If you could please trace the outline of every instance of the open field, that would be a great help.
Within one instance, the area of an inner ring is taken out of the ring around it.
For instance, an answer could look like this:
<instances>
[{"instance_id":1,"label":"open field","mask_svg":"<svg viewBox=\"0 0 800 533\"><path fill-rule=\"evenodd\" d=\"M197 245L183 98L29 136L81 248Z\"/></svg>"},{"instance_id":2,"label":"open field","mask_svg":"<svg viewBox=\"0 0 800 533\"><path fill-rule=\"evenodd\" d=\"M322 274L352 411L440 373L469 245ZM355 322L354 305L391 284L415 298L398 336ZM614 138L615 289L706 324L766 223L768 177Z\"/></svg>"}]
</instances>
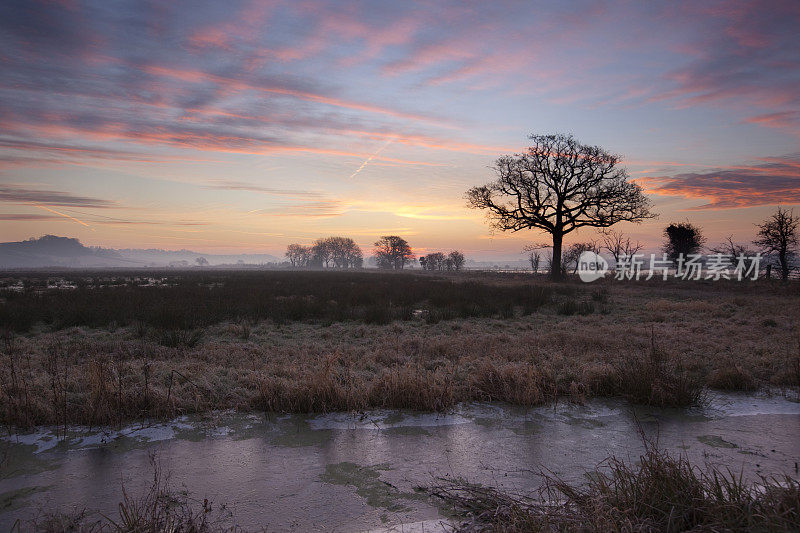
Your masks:
<instances>
[{"instance_id":1,"label":"open field","mask_svg":"<svg viewBox=\"0 0 800 533\"><path fill-rule=\"evenodd\" d=\"M635 403L682 406L702 402L706 388L733 390L780 388L796 395L800 381L800 285L775 282L620 282L552 284L530 275L466 273L451 277L411 274L299 272L215 272L142 273L94 274L27 275L21 289L2 290L0 310L3 332L0 372L0 421L17 426L70 423L115 424L126 420L227 408L301 412L363 409L373 407L444 409L466 400L497 400L522 405L539 405L561 398L578 401L597 396L622 396ZM2 283L15 288L18 282L6 277Z\"/></svg>"}]
</instances>

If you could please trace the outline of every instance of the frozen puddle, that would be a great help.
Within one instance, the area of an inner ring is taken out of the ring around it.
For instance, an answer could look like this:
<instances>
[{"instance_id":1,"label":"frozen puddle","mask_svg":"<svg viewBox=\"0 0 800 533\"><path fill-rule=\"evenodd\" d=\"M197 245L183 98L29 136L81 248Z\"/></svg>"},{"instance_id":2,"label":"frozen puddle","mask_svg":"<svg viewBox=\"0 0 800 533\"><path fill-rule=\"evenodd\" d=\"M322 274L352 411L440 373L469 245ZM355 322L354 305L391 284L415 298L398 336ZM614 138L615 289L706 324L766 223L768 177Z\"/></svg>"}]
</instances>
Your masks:
<instances>
[{"instance_id":1,"label":"frozen puddle","mask_svg":"<svg viewBox=\"0 0 800 533\"><path fill-rule=\"evenodd\" d=\"M129 495L144 493L152 478L151 455L155 456L176 490L186 490L193 498L225 505L233 523L246 529L408 532L446 531L448 513L415 489L432 483L437 478L457 477L518 492L533 491L540 485L542 468L575 482L609 455L635 460L643 449L637 426L673 453L684 453L693 463L724 465L749 477L787 473L796 477L800 454L800 403L777 396L715 395L710 406L702 410L665 410L628 407L623 401L596 401L583 406L566 405L525 409L495 404L465 404L446 414L382 411L306 416L221 413L111 430L71 427L0 436L0 530L9 530L17 518L24 521L44 511L90 508L115 517L123 483Z\"/></svg>"}]
</instances>

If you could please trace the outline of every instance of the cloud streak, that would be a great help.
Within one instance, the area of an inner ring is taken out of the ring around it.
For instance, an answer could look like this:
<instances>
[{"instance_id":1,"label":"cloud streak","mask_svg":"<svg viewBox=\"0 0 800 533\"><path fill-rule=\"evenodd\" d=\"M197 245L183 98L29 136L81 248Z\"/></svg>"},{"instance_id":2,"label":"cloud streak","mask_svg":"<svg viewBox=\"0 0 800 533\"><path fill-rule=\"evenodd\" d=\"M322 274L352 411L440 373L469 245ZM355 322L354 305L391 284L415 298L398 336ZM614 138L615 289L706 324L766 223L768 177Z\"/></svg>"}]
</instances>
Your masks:
<instances>
[{"instance_id":1,"label":"cloud streak","mask_svg":"<svg viewBox=\"0 0 800 533\"><path fill-rule=\"evenodd\" d=\"M286 206L256 210L251 213L273 217L307 218L309 219L322 218L331 218L341 216L347 211L347 204L341 200L331 199L299 203Z\"/></svg>"},{"instance_id":2,"label":"cloud streak","mask_svg":"<svg viewBox=\"0 0 800 533\"><path fill-rule=\"evenodd\" d=\"M704 172L683 173L670 177L645 177L637 180L646 188L647 192L660 195L707 200L705 204L692 208L692 210L726 209L752 207L761 205L800 204L800 156L794 155L780 158L767 158L767 162L761 164L730 169Z\"/></svg>"},{"instance_id":3,"label":"cloud streak","mask_svg":"<svg viewBox=\"0 0 800 533\"><path fill-rule=\"evenodd\" d=\"M7 221L35 221L56 220L62 218L56 215L34 214L19 214L11 213L9 214L0 214L0 220Z\"/></svg>"},{"instance_id":4,"label":"cloud streak","mask_svg":"<svg viewBox=\"0 0 800 533\"><path fill-rule=\"evenodd\" d=\"M21 204L44 204L56 206L66 206L90 208L109 208L114 207L118 204L107 200L85 196L75 195L71 193L61 191L29 189L12 185L4 185L0 184L0 202L16 203Z\"/></svg>"},{"instance_id":5,"label":"cloud streak","mask_svg":"<svg viewBox=\"0 0 800 533\"><path fill-rule=\"evenodd\" d=\"M294 198L320 198L325 196L324 193L312 191L285 189L263 186L237 181L226 181L218 180L202 187L206 189L219 190L255 192L279 196L286 196Z\"/></svg>"},{"instance_id":6,"label":"cloud streak","mask_svg":"<svg viewBox=\"0 0 800 533\"><path fill-rule=\"evenodd\" d=\"M651 100L673 99L683 106L699 106L711 103L742 109L761 109L769 111L746 119L750 123L786 129L794 133L800 133L800 122L796 119L800 108L800 42L796 37L796 30L800 21L800 5L790 0L778 0L766 4L756 1L742 1L717 4L686 4L665 9L666 18L671 21L694 19L693 24L703 25L705 32L695 36L693 41L683 43L683 52L695 58L681 67L665 72L662 78L667 88L652 95Z\"/></svg>"},{"instance_id":7,"label":"cloud streak","mask_svg":"<svg viewBox=\"0 0 800 533\"><path fill-rule=\"evenodd\" d=\"M383 145L366 159L349 177L349 179L353 179L357 175L376 157L392 143L395 139L390 137Z\"/></svg>"},{"instance_id":8,"label":"cloud streak","mask_svg":"<svg viewBox=\"0 0 800 533\"><path fill-rule=\"evenodd\" d=\"M35 207L48 211L52 213L68 219L73 221L85 227L91 227L91 225L77 218L72 216L42 205L36 205Z\"/></svg>"}]
</instances>

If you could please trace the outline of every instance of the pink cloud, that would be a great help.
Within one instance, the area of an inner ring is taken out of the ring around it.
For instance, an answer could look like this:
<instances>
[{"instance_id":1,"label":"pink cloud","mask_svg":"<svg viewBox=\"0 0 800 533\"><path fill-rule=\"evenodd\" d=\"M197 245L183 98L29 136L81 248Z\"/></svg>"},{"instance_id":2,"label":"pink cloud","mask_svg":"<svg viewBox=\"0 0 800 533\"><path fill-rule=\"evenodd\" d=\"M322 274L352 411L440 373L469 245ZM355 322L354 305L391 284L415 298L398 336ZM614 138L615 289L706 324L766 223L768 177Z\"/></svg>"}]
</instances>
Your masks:
<instances>
[{"instance_id":1,"label":"pink cloud","mask_svg":"<svg viewBox=\"0 0 800 533\"><path fill-rule=\"evenodd\" d=\"M685 173L670 177L661 176L637 178L637 182L641 184L648 193L669 196L677 196L689 199L703 199L709 202L691 209L696 210L742 208L762 205L793 204L800 204L800 159L797 155L777 158L763 158L764 163L757 165L734 167L725 170Z\"/></svg>"},{"instance_id":2,"label":"pink cloud","mask_svg":"<svg viewBox=\"0 0 800 533\"><path fill-rule=\"evenodd\" d=\"M767 113L747 118L743 122L748 123L757 124L773 128L793 130L797 133L800 133L800 111L783 111L781 112Z\"/></svg>"},{"instance_id":3,"label":"pink cloud","mask_svg":"<svg viewBox=\"0 0 800 533\"><path fill-rule=\"evenodd\" d=\"M155 75L194 83L211 82L220 85L223 90L228 92L250 90L283 95L318 103L354 110L386 115L407 120L417 121L441 124L441 120L433 117L400 111L391 108L348 100L284 87L253 84L245 80L220 76L196 70L172 68L157 66L143 66L144 71Z\"/></svg>"}]
</instances>

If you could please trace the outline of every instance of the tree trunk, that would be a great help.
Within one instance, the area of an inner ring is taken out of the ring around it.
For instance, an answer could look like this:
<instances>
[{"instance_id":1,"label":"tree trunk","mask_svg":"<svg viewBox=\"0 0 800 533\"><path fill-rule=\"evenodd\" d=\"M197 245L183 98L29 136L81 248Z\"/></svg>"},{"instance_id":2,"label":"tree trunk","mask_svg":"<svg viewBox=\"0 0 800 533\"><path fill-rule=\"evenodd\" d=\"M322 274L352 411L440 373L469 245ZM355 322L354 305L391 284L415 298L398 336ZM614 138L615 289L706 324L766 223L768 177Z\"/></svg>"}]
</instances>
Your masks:
<instances>
[{"instance_id":1,"label":"tree trunk","mask_svg":"<svg viewBox=\"0 0 800 533\"><path fill-rule=\"evenodd\" d=\"M562 272L562 247L563 235L559 232L553 232L553 253L550 276L551 280L556 281L560 281L563 279Z\"/></svg>"},{"instance_id":2,"label":"tree trunk","mask_svg":"<svg viewBox=\"0 0 800 533\"><path fill-rule=\"evenodd\" d=\"M779 260L781 268L781 277L784 281L788 280L789 274L789 267L787 254L782 251L779 254Z\"/></svg>"}]
</instances>

